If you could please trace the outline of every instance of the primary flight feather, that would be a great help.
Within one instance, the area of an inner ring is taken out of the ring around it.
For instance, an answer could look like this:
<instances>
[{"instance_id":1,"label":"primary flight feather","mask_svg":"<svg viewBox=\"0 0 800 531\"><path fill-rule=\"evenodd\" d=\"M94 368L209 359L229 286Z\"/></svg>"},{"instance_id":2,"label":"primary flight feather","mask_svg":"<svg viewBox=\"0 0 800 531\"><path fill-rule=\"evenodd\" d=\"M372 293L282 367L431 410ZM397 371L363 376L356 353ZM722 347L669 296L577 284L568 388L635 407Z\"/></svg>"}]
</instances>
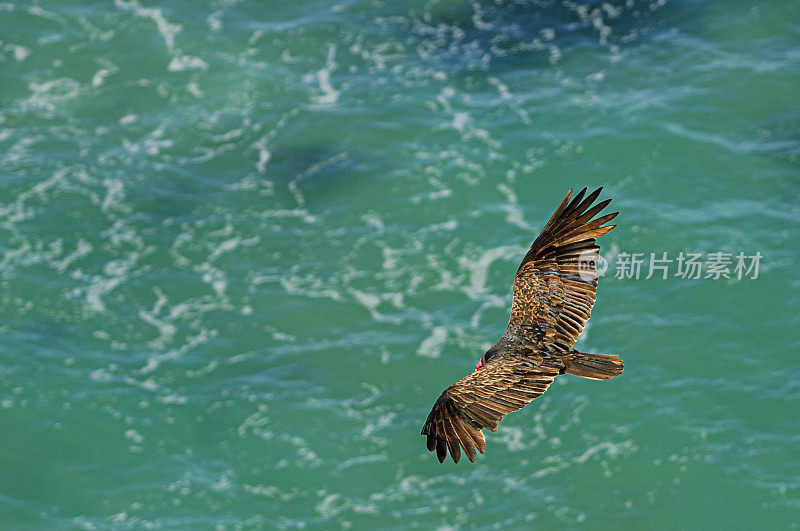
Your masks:
<instances>
[{"instance_id":1,"label":"primary flight feather","mask_svg":"<svg viewBox=\"0 0 800 531\"><path fill-rule=\"evenodd\" d=\"M593 218L611 202L610 198L592 205L602 191L601 187L587 196L585 188L573 198L570 189L527 253L515 274L511 314L507 328L498 342L481 358L473 372L446 389L435 403L420 433L427 436L427 449L436 452L440 463L446 459L448 450L454 462L459 462L462 447L470 461L474 461L477 451L484 453L486 445L482 429L495 430L503 416L521 408L545 392L556 376L566 373L589 379L604 380L620 375L624 365L617 355L589 354L572 349L574 344L589 318L596 298L597 275L595 261L599 256L595 240L617 226L607 225L619 212Z\"/></svg>"}]
</instances>

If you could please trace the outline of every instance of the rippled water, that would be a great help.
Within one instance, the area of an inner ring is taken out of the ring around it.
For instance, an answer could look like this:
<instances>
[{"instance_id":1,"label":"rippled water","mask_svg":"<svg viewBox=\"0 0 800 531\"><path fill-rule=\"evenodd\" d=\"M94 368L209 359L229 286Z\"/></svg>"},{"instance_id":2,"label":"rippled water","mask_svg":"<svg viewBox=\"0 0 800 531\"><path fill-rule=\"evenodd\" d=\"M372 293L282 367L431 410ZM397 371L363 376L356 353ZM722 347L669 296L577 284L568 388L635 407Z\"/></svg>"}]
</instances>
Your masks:
<instances>
[{"instance_id":1,"label":"rippled water","mask_svg":"<svg viewBox=\"0 0 800 531\"><path fill-rule=\"evenodd\" d=\"M53 0L0 2L0 430L0 522L3 527L348 527L569 526L786 528L800 525L798 306L800 56L797 2L659 2L445 1L248 2L235 0L82 2ZM612 268L624 254L762 253L758 277L689 279L669 277L602 278L595 312L578 348L622 355L625 374L602 384L563 376L534 404L505 418L476 463L438 464L418 432L440 390L469 371L506 326L512 277L525 250L568 188L602 185L620 213L618 228L600 241Z\"/></svg>"}]
</instances>

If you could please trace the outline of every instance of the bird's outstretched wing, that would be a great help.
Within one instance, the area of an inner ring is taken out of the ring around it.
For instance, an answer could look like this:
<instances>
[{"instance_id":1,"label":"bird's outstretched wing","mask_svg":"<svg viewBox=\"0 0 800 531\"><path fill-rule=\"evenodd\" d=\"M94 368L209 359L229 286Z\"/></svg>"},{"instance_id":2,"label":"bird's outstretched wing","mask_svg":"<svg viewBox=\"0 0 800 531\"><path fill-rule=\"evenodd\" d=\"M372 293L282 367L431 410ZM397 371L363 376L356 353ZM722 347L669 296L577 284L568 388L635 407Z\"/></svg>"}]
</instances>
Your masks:
<instances>
[{"instance_id":1,"label":"bird's outstretched wing","mask_svg":"<svg viewBox=\"0 0 800 531\"><path fill-rule=\"evenodd\" d=\"M591 219L611 202L609 198L592 206L603 188L599 188L584 198L586 187L571 200L572 190L568 192L525 256L515 276L511 316L503 338L508 344L537 349L548 345L559 351L570 351L588 320L596 298L597 276L595 262L599 257L595 240L613 229L616 225L603 225L617 216L618 212Z\"/></svg>"},{"instance_id":2,"label":"bird's outstretched wing","mask_svg":"<svg viewBox=\"0 0 800 531\"><path fill-rule=\"evenodd\" d=\"M597 274L595 262L599 256L595 240L613 229L616 225L604 225L619 213L613 213L593 219L611 200L606 200L592 206L602 189L598 189L587 196L585 188L573 198L570 190L527 252L515 276L511 316L503 337L493 349L497 354L487 358L485 365L446 389L435 403L421 432L427 436L427 446L443 462L449 452L454 461L459 462L462 447L471 461L475 461L476 451L485 452L484 428L495 430L500 419L506 414L519 409L545 392L552 381L565 367L556 367L550 362L561 358L549 356L545 361L536 351L568 354L589 318L596 298Z\"/></svg>"},{"instance_id":3,"label":"bird's outstretched wing","mask_svg":"<svg viewBox=\"0 0 800 531\"><path fill-rule=\"evenodd\" d=\"M446 460L448 449L454 462L459 462L462 446L470 461L475 461L476 449L484 454L485 441L482 429L496 430L498 423L505 414L518 410L545 392L559 372L557 368L539 366L535 355L531 357L511 356L498 356L445 390L434 405L420 433L427 436L427 447L429 451L436 451L439 462Z\"/></svg>"}]
</instances>

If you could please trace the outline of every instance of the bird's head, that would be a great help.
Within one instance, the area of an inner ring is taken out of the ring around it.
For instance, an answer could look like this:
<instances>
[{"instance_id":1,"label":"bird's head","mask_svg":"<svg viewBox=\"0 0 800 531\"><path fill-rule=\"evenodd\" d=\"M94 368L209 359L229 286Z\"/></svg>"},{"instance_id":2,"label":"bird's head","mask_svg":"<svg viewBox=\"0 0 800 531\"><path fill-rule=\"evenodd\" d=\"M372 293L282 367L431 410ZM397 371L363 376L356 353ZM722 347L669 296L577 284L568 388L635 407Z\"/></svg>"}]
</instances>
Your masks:
<instances>
[{"instance_id":1,"label":"bird's head","mask_svg":"<svg viewBox=\"0 0 800 531\"><path fill-rule=\"evenodd\" d=\"M499 348L495 345L487 351L480 359L475 368L477 370L483 367L487 363L499 352Z\"/></svg>"}]
</instances>

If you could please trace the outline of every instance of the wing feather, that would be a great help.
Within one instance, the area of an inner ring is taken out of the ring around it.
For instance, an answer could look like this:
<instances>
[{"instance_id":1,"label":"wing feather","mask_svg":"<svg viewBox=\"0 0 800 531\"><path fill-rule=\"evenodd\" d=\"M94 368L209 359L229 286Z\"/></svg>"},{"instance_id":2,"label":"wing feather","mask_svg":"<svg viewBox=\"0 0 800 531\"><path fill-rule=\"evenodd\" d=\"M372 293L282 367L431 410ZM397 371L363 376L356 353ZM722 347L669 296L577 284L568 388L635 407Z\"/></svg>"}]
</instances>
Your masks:
<instances>
[{"instance_id":1,"label":"wing feather","mask_svg":"<svg viewBox=\"0 0 800 531\"><path fill-rule=\"evenodd\" d=\"M427 449L435 451L440 462L445 461L448 450L453 461L459 462L462 447L469 460L474 461L477 451L485 453L485 440L481 429L496 430L498 424L504 415L520 409L545 392L552 381L560 373L558 369L538 365L529 359L519 356L500 356L492 359L479 369L447 388L438 399L429 415L421 433L427 436Z\"/></svg>"},{"instance_id":2,"label":"wing feather","mask_svg":"<svg viewBox=\"0 0 800 531\"><path fill-rule=\"evenodd\" d=\"M461 454L460 447L462 443L457 434L457 432L453 424L451 417L446 417L444 420L443 425L445 429L446 439L447 445L454 463L458 463Z\"/></svg>"},{"instance_id":3,"label":"wing feather","mask_svg":"<svg viewBox=\"0 0 800 531\"><path fill-rule=\"evenodd\" d=\"M594 218L612 201L608 198L592 206L603 188L599 188L587 196L585 187L571 201L572 189L568 192L525 256L515 276L511 317L503 337L508 346L540 348L552 346L565 351L570 350L589 319L596 298L597 272L594 263L599 257L596 239L612 230L617 225L605 225L617 216L616 212Z\"/></svg>"}]
</instances>

